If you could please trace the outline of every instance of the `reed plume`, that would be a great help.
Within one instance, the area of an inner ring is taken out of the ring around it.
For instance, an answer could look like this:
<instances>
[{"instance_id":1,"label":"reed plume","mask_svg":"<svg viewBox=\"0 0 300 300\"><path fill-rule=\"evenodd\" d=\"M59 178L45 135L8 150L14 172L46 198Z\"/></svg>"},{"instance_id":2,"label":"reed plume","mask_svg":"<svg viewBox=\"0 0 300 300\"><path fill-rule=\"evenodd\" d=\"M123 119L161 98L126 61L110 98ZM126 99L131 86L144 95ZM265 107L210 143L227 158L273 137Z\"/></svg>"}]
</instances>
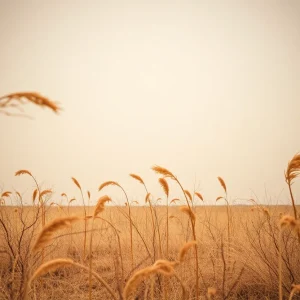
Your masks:
<instances>
[{"instance_id":1,"label":"reed plume","mask_svg":"<svg viewBox=\"0 0 300 300\"><path fill-rule=\"evenodd\" d=\"M117 182L113 181L107 181L103 183L99 186L98 191L100 191L105 187L112 185L116 186L121 187Z\"/></svg>"},{"instance_id":2,"label":"reed plume","mask_svg":"<svg viewBox=\"0 0 300 300\"><path fill-rule=\"evenodd\" d=\"M25 292L26 300L28 297L27 289L28 291L33 280L49 272L57 270L58 268L65 267L73 266L89 272L89 268L79 263L77 263L70 259L66 259L58 258L60 259L55 259L41 265L34 273L28 281ZM117 300L117 298L115 294L106 281L99 275L93 271L92 270L92 275L105 287L110 294L111 295L111 299Z\"/></svg>"},{"instance_id":3,"label":"reed plume","mask_svg":"<svg viewBox=\"0 0 300 300\"><path fill-rule=\"evenodd\" d=\"M143 179L138 175L131 173L129 175L143 185L145 189L146 193L145 199L145 203L149 203L150 214L151 216L152 229L153 245L153 249L155 248L156 236L156 229L154 217L154 213L155 213L151 200L151 193L149 193L145 183ZM158 231L160 252L161 254L162 252L160 237L158 222L157 218L156 217L156 222ZM155 252L154 254L154 259L155 257Z\"/></svg>"},{"instance_id":4,"label":"reed plume","mask_svg":"<svg viewBox=\"0 0 300 300\"><path fill-rule=\"evenodd\" d=\"M111 201L111 198L106 195L105 195L101 197L100 197L98 201L94 210L93 217L92 227L91 232L90 240L89 257L89 299L91 300L92 296L92 245L93 237L94 221L98 214L104 211L105 206L104 206L106 202Z\"/></svg>"},{"instance_id":5,"label":"reed plume","mask_svg":"<svg viewBox=\"0 0 300 300\"><path fill-rule=\"evenodd\" d=\"M9 108L16 108L20 110L22 109L19 106L23 104L27 101L41 107L46 107L50 109L54 112L57 113L61 110L57 103L47 98L36 92L20 92L16 93L13 93L5 95L1 97L0 98L0 113L2 113L9 116L21 116L26 117L26 115L20 114L10 113L6 110Z\"/></svg>"},{"instance_id":6,"label":"reed plume","mask_svg":"<svg viewBox=\"0 0 300 300\"><path fill-rule=\"evenodd\" d=\"M147 193L145 197L145 203L146 203L150 202L151 193Z\"/></svg>"},{"instance_id":7,"label":"reed plume","mask_svg":"<svg viewBox=\"0 0 300 300\"><path fill-rule=\"evenodd\" d=\"M152 167L152 170L161 175L162 175L167 178L172 178L170 179L176 180L176 178L170 171L165 168L156 165Z\"/></svg>"},{"instance_id":8,"label":"reed plume","mask_svg":"<svg viewBox=\"0 0 300 300\"><path fill-rule=\"evenodd\" d=\"M204 201L203 197L201 196L203 195L198 192L194 192L195 195L202 201Z\"/></svg>"},{"instance_id":9,"label":"reed plume","mask_svg":"<svg viewBox=\"0 0 300 300\"><path fill-rule=\"evenodd\" d=\"M221 177L217 177L217 178L219 181L221 185L225 192L226 194L227 192L227 188L225 182Z\"/></svg>"},{"instance_id":10,"label":"reed plume","mask_svg":"<svg viewBox=\"0 0 300 300\"><path fill-rule=\"evenodd\" d=\"M133 233L131 211L131 209L128 197L126 192L122 186L118 183L114 181L106 181L99 186L98 191L101 191L104 187L111 186L109 185L117 186L121 189L125 196L128 209L129 220L130 224L130 237L131 255L131 262L132 268L134 267L134 263L133 246Z\"/></svg>"},{"instance_id":11,"label":"reed plume","mask_svg":"<svg viewBox=\"0 0 300 300\"><path fill-rule=\"evenodd\" d=\"M1 194L1 198L8 197L12 194L10 191L6 191Z\"/></svg>"},{"instance_id":12,"label":"reed plume","mask_svg":"<svg viewBox=\"0 0 300 300\"><path fill-rule=\"evenodd\" d=\"M230 211L229 202L227 198L227 188L225 182L222 177L217 177L218 180L222 188L224 189L225 193L225 197L220 196L218 197L217 197L216 201L223 199L225 200L226 204L227 222L227 230L228 248L228 255L230 258L230 245L231 239L230 224L230 220L231 216L230 215Z\"/></svg>"},{"instance_id":13,"label":"reed plume","mask_svg":"<svg viewBox=\"0 0 300 300\"><path fill-rule=\"evenodd\" d=\"M187 190L184 190L184 192L187 196L192 203L192 197L191 193Z\"/></svg>"},{"instance_id":14,"label":"reed plume","mask_svg":"<svg viewBox=\"0 0 300 300\"><path fill-rule=\"evenodd\" d=\"M177 202L175 201L180 201L180 199L179 198L175 198L171 200L170 203L170 204L175 203Z\"/></svg>"},{"instance_id":15,"label":"reed plume","mask_svg":"<svg viewBox=\"0 0 300 300\"><path fill-rule=\"evenodd\" d=\"M158 260L151 266L145 268L134 273L130 278L126 284L123 292L123 296L125 300L128 299L129 296L134 293L140 283L151 276L152 275L159 273L166 276L170 276L175 273L174 272L174 267L177 263L176 262L172 262L165 260Z\"/></svg>"},{"instance_id":16,"label":"reed plume","mask_svg":"<svg viewBox=\"0 0 300 300\"><path fill-rule=\"evenodd\" d=\"M193 224L194 224L196 220L196 216L195 215L192 211L191 208L190 208L187 206L184 206L180 207L180 209L181 211L189 216Z\"/></svg>"},{"instance_id":17,"label":"reed plume","mask_svg":"<svg viewBox=\"0 0 300 300\"><path fill-rule=\"evenodd\" d=\"M288 184L290 196L291 197L294 214L295 219L297 219L298 218L296 204L294 199L294 195L293 195L291 186L292 186L294 180L299 176L300 172L300 154L296 154L288 164L287 169L285 173L285 179L287 184ZM298 238L300 244L300 234Z\"/></svg>"},{"instance_id":18,"label":"reed plume","mask_svg":"<svg viewBox=\"0 0 300 300\"><path fill-rule=\"evenodd\" d=\"M71 178L72 180L77 187L81 190L81 186L76 178L72 177Z\"/></svg>"},{"instance_id":19,"label":"reed plume","mask_svg":"<svg viewBox=\"0 0 300 300\"><path fill-rule=\"evenodd\" d=\"M139 175L133 174L132 173L128 175L130 176L138 181L142 184L145 185L144 181L143 180Z\"/></svg>"},{"instance_id":20,"label":"reed plume","mask_svg":"<svg viewBox=\"0 0 300 300\"><path fill-rule=\"evenodd\" d=\"M18 176L26 174L32 177L32 174L27 170L20 170L16 172L15 175L16 176Z\"/></svg>"},{"instance_id":21,"label":"reed plume","mask_svg":"<svg viewBox=\"0 0 300 300\"><path fill-rule=\"evenodd\" d=\"M68 204L69 204L76 200L77 199L73 198L69 200Z\"/></svg>"},{"instance_id":22,"label":"reed plume","mask_svg":"<svg viewBox=\"0 0 300 300\"><path fill-rule=\"evenodd\" d=\"M166 255L168 259L169 253L169 199L169 187L167 182L165 178L159 178L159 182L166 196L166 204L167 209L166 224Z\"/></svg>"},{"instance_id":23,"label":"reed plume","mask_svg":"<svg viewBox=\"0 0 300 300\"><path fill-rule=\"evenodd\" d=\"M71 226L76 221L80 220L80 218L76 216L72 216L70 217L59 218L55 219L44 227L40 233L32 249L34 253L35 252L41 249L50 244L53 238L54 233L59 230L64 229Z\"/></svg>"},{"instance_id":24,"label":"reed plume","mask_svg":"<svg viewBox=\"0 0 300 300\"><path fill-rule=\"evenodd\" d=\"M187 205L187 209L185 208L184 207L183 212L187 213L189 215L191 222L191 226L194 240L198 240L196 239L195 220L196 222L195 214L192 212L190 203L191 199L189 202L188 197L186 191L183 187L182 185L175 175L165 168L156 165L152 167L152 171L153 170L157 173L164 176L165 178L169 178L177 182L177 183L180 187L185 197ZM195 261L196 269L195 267L196 293L196 300L200 299L199 298L199 270L198 253L197 246L194 247L195 255Z\"/></svg>"},{"instance_id":25,"label":"reed plume","mask_svg":"<svg viewBox=\"0 0 300 300\"><path fill-rule=\"evenodd\" d=\"M85 260L86 254L86 247L87 225L87 216L86 207L82 190L81 186L76 178L72 177L71 178L74 183L78 188L80 191L83 204L84 214L84 233L83 250L83 257Z\"/></svg>"},{"instance_id":26,"label":"reed plume","mask_svg":"<svg viewBox=\"0 0 300 300\"><path fill-rule=\"evenodd\" d=\"M191 242L187 242L180 250L178 259L180 263L184 262L185 255L186 255L189 250L190 249L195 246L197 245L197 241L189 241Z\"/></svg>"},{"instance_id":27,"label":"reed plume","mask_svg":"<svg viewBox=\"0 0 300 300\"><path fill-rule=\"evenodd\" d=\"M167 182L165 178L159 178L159 182L167 198L169 197L169 187Z\"/></svg>"},{"instance_id":28,"label":"reed plume","mask_svg":"<svg viewBox=\"0 0 300 300\"><path fill-rule=\"evenodd\" d=\"M93 218L95 218L100 212L104 211L105 206L104 208L105 203L111 201L111 198L109 196L105 195L105 196L100 197L94 210Z\"/></svg>"},{"instance_id":29,"label":"reed plume","mask_svg":"<svg viewBox=\"0 0 300 300\"><path fill-rule=\"evenodd\" d=\"M280 222L280 227L283 228L289 227L294 231L297 233L299 232L300 228L300 221L292 216L286 215L285 215L281 217Z\"/></svg>"},{"instance_id":30,"label":"reed plume","mask_svg":"<svg viewBox=\"0 0 300 300\"><path fill-rule=\"evenodd\" d=\"M45 190L41 192L39 197L40 199L44 196L48 194L52 193L52 190L48 189L46 190Z\"/></svg>"},{"instance_id":31,"label":"reed plume","mask_svg":"<svg viewBox=\"0 0 300 300\"><path fill-rule=\"evenodd\" d=\"M50 261L43 264L37 269L29 280L29 285L35 279L49 272L54 271L59 268L73 265L74 261L71 259L66 259L58 258L60 259L55 259Z\"/></svg>"},{"instance_id":32,"label":"reed plume","mask_svg":"<svg viewBox=\"0 0 300 300\"><path fill-rule=\"evenodd\" d=\"M34 203L35 202L38 191L39 190L35 189L32 195L32 202Z\"/></svg>"}]
</instances>

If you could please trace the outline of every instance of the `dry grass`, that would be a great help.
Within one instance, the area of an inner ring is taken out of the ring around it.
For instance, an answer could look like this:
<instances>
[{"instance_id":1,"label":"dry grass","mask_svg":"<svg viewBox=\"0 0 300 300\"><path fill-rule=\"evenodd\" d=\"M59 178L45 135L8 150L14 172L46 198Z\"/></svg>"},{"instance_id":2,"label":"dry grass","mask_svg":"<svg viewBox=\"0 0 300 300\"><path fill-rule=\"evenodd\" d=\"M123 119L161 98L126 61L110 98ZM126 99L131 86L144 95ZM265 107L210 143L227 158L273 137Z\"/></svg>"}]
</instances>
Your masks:
<instances>
[{"instance_id":1,"label":"dry grass","mask_svg":"<svg viewBox=\"0 0 300 300\"><path fill-rule=\"evenodd\" d=\"M27 102L32 103L38 106L42 107L46 107L56 113L57 113L61 110L57 103L42 95L36 92L19 92L17 93L13 93L0 97L0 113L4 114L8 116L14 116L29 117L23 113L23 107ZM17 110L22 113L15 113L8 111L12 109Z\"/></svg>"},{"instance_id":2,"label":"dry grass","mask_svg":"<svg viewBox=\"0 0 300 300\"><path fill-rule=\"evenodd\" d=\"M240 207L232 207L233 220L231 226L240 228L232 237L231 251L232 255L226 266L227 282L225 286L225 294L235 285L227 299L262 299L266 296L270 299L278 299L277 288L278 277L276 244L278 240L275 235L275 240L270 239L272 232L277 230L277 224L281 213L285 215L292 213L292 207L269 207L271 217L269 222L266 215L257 210L251 211L252 206ZM131 269L130 241L129 226L128 219L121 213L126 211L126 207L108 207L101 213L102 218L113 224L115 230L105 222L95 219L92 254L93 262L92 269L103 278L116 293L123 292L126 283L136 269ZM223 265L222 252L227 247L222 247L221 238L227 223L226 207L206 207L197 207L196 216L198 220L196 227L199 237L197 241L199 258L199 264L202 275L200 279L200 295L204 296L210 286L218 291L213 299L222 299ZM186 287L188 297L192 297L195 293L194 274L194 252L185 250L192 249L195 242L184 243L192 238L192 231L186 230L189 220L177 207L171 206L169 210L172 217L169 226L170 242L168 259L175 261L179 260L184 263L176 269L176 273ZM49 293L50 287L53 292L53 299L66 298L85 299L88 293L89 284L86 276L80 275L76 268L55 271L43 278L43 286L38 279L35 284L37 299L44 299ZM72 225L73 236L72 243L64 237L70 233L67 228L56 231L45 255L47 260L66 258L76 261L81 261L84 226L83 222L77 222ZM291 284L300 282L298 267L300 261L299 248L297 240L287 225L283 233L283 294L287 297L291 290ZM145 242L149 247L152 243L152 236L146 233L152 230L150 210L145 207L132 207L132 218ZM147 268L153 264L138 233L134 231L134 251L137 264L137 270ZM163 296L162 283L159 275L148 281L143 281L138 286L135 294L151 297L151 281L154 280L153 293L155 299L159 299ZM169 278L169 299L181 299L181 286L177 279ZM102 286L92 281L92 299L100 299L111 298L104 291ZM6 281L9 263L6 255L2 253L1 257L2 265L1 273L3 286ZM159 220L163 220L167 207L155 207ZM56 217L57 209L50 206L47 211L48 221ZM11 219L18 219L13 207L1 207L6 210ZM82 207L70 207L70 214L82 216ZM118 241L118 235L123 255L124 281L121 280L122 269ZM22 211L30 217L34 215L33 208L24 207ZM166 246L165 231L161 227L162 244ZM17 263L15 271L15 281L19 277L20 267ZM67 206L60 213L62 218L67 215ZM292 282L289 268L294 277ZM179 257L179 250L185 245L182 251ZM243 268L244 270L240 278L238 276ZM83 262L88 268L89 262ZM268 221L272 227L270 232ZM71 290L71 286L77 287ZM290 219L284 218L288 222Z\"/></svg>"},{"instance_id":3,"label":"dry grass","mask_svg":"<svg viewBox=\"0 0 300 300\"><path fill-rule=\"evenodd\" d=\"M224 179L217 177L225 194L216 200L225 200L225 206L195 206L192 194L183 187L177 177L167 169L157 166L152 169L164 177L158 179L165 198L165 206L154 205L143 179L134 173L129 175L145 187L146 197L145 206L131 206L126 192L121 185L113 181L108 181L100 185L99 190L111 185L122 189L127 206L104 206L111 200L108 195L100 197L91 215L87 216L82 188L77 179L71 178L80 191L84 207L69 206L75 200L62 193L66 205L59 204L52 200L52 190L41 191L32 173L27 170L19 170L15 175L29 175L35 180L36 187L30 194L31 207L22 206L24 200L19 192L1 191L0 202L0 238L3 242L0 246L0 299L86 299L88 294L89 299L262 299L294 299L298 297L300 277L299 269L300 261L299 240L300 224L298 218L293 215L298 206L260 206L258 201L250 200L248 205L240 206L232 206L227 199L228 192ZM169 186L167 180L171 179L179 184L185 201L175 198L169 202ZM298 177L297 157L289 163L286 179L289 184ZM205 203L201 194L197 192L192 192L198 199ZM89 252L85 250L86 239L89 239ZM13 202L15 206L7 206L8 201Z\"/></svg>"}]
</instances>

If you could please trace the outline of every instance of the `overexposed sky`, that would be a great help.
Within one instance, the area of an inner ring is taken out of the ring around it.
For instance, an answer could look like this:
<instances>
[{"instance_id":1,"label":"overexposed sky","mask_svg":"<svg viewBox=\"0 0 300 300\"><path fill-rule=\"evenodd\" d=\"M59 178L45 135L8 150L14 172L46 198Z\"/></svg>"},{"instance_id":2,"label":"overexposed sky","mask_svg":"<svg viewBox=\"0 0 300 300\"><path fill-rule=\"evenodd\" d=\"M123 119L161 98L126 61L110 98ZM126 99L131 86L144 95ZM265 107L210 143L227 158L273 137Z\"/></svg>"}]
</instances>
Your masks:
<instances>
[{"instance_id":1,"label":"overexposed sky","mask_svg":"<svg viewBox=\"0 0 300 300\"><path fill-rule=\"evenodd\" d=\"M121 193L115 188L108 188L101 194L96 190L103 181L114 180L123 185L132 199L142 201L144 193L143 187L129 177L128 173L136 173L143 177L149 189L157 196L163 195L157 181L158 177L149 168L155 164L166 167L178 176L185 188L193 190L195 183L207 203L212 203L222 192L216 177L221 175L226 181L230 198L250 198L257 194L260 202L266 201L265 192L276 202L288 203L284 173L287 163L300 148L300 0L192 1L78 1L40 0L30 1L0 0L0 60L1 74L0 95L22 91L37 91L61 104L63 111L58 115L31 105L24 106L25 111L36 119L31 120L0 115L1 152L0 161L0 186L5 190L16 189L30 196L33 186L29 178L13 176L18 169L29 169L45 187L52 187L57 193L53 200L60 200L59 194L65 192L71 197L80 195L69 177L76 177L84 189L90 189L93 203L104 193L112 195L114 200L123 202ZM172 185L172 196L182 196L176 186ZM300 181L294 187L299 190Z\"/></svg>"}]
</instances>

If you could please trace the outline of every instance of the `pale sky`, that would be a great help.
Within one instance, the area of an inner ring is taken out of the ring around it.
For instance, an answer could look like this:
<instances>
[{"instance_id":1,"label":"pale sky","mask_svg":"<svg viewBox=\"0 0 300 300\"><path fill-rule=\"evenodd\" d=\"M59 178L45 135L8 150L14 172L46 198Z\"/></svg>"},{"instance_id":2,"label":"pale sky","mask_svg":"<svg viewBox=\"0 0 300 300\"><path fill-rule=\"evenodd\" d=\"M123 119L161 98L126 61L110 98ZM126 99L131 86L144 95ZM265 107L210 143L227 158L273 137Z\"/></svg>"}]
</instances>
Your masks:
<instances>
[{"instance_id":1,"label":"pale sky","mask_svg":"<svg viewBox=\"0 0 300 300\"><path fill-rule=\"evenodd\" d=\"M230 198L253 198L255 192L260 202L290 203L283 174L287 163L300 148L300 0L176 1L117 1L0 0L0 34L1 38L0 59L1 74L0 95L22 91L36 91L60 103L64 110L58 115L30 104L24 107L27 114L34 116L34 120L0 115L1 152L0 161L0 187L4 190L16 189L20 192L27 192L29 203L33 187L32 181L25 176L13 177L18 169L29 169L44 187L51 187L56 193L53 200L59 200L62 192L80 199L78 191L71 180L71 176L77 178L84 190L91 190L93 204L104 193L111 195L114 200L123 202L121 192L112 187L97 193L98 186L106 180L117 180L127 191L131 199L143 202L144 191L141 185L129 177L130 172L141 176L155 196L163 196L155 173L149 168L155 164L165 167L177 175L186 189L193 190L195 183L207 204L213 204L222 191L216 177L224 177ZM172 184L172 196L182 196L177 187ZM299 195L300 179L294 186Z\"/></svg>"}]
</instances>

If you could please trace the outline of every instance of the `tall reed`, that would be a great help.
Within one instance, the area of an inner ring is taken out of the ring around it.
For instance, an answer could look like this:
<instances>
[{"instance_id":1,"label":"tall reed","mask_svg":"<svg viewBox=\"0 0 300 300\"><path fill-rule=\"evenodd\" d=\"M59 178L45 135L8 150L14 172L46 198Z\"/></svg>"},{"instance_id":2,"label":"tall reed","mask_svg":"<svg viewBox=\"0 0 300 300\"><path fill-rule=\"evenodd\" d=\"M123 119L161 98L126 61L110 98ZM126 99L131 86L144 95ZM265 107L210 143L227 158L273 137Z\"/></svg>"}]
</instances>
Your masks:
<instances>
[{"instance_id":1,"label":"tall reed","mask_svg":"<svg viewBox=\"0 0 300 300\"><path fill-rule=\"evenodd\" d=\"M169 187L167 182L165 178L159 178L159 182L166 196L166 206L167 210L166 215L167 213L166 220L166 256L168 259L169 255Z\"/></svg>"},{"instance_id":2,"label":"tall reed","mask_svg":"<svg viewBox=\"0 0 300 300\"><path fill-rule=\"evenodd\" d=\"M291 186L292 186L294 180L299 176L300 172L300 154L296 154L288 164L287 169L285 173L285 178L286 182L288 185L290 196L291 197L294 214L294 218L297 219L298 219L297 210Z\"/></svg>"},{"instance_id":3,"label":"tall reed","mask_svg":"<svg viewBox=\"0 0 300 300\"><path fill-rule=\"evenodd\" d=\"M195 241L197 240L196 235L196 231L195 224L196 220L195 216L192 211L191 208L189 201L187 197L186 191L183 187L180 182L175 175L165 168L158 166L154 166L153 165L152 170L161 175L165 178L169 178L175 181L179 186L184 194L189 212L188 214L190 218L193 237ZM196 284L195 282L196 294L196 300L198 300L200 292L199 287L199 266L198 251L197 244L194 245L195 257L195 278Z\"/></svg>"},{"instance_id":4,"label":"tall reed","mask_svg":"<svg viewBox=\"0 0 300 300\"><path fill-rule=\"evenodd\" d=\"M145 201L146 204L149 203L149 207L150 211L152 226L152 235L153 245L154 255L154 259L156 259L155 254L155 242L156 236L155 231L156 233L156 228L154 218L154 211L153 206L151 200L151 193L149 193L145 183L143 179L138 175L134 174L131 173L130 176L139 182L144 186L146 192ZM160 250L161 252L161 248L160 246Z\"/></svg>"},{"instance_id":5,"label":"tall reed","mask_svg":"<svg viewBox=\"0 0 300 300\"><path fill-rule=\"evenodd\" d=\"M230 235L231 237L230 228L230 207L227 194L227 188L225 182L221 177L217 177L218 180L220 184L224 190L225 194L225 196L221 196L217 197L216 201L218 201L222 199L224 199L226 203L227 221L227 232L228 246L230 250Z\"/></svg>"},{"instance_id":6,"label":"tall reed","mask_svg":"<svg viewBox=\"0 0 300 300\"><path fill-rule=\"evenodd\" d=\"M121 189L125 196L128 209L129 218L130 232L130 241L131 259L131 265L132 269L134 268L134 264L133 245L133 237L132 222L131 209L128 197L126 192L122 186L118 183L114 181L106 181L99 186L98 191L100 191L105 187L110 186L110 185L119 187Z\"/></svg>"},{"instance_id":7,"label":"tall reed","mask_svg":"<svg viewBox=\"0 0 300 300\"><path fill-rule=\"evenodd\" d=\"M87 216L86 207L82 190L81 186L78 181L78 180L73 177L71 177L71 178L74 183L78 188L80 191L82 199L84 212L84 234L83 251L83 260L85 260L86 256L86 249L87 231Z\"/></svg>"},{"instance_id":8,"label":"tall reed","mask_svg":"<svg viewBox=\"0 0 300 300\"><path fill-rule=\"evenodd\" d=\"M91 283L92 277L92 245L93 235L94 223L95 219L98 215L100 213L104 211L105 206L104 206L106 202L111 201L111 199L106 195L101 197L100 197L98 201L94 210L92 221L91 235L90 238L89 257L89 300L91 300L92 296L92 281Z\"/></svg>"}]
</instances>

